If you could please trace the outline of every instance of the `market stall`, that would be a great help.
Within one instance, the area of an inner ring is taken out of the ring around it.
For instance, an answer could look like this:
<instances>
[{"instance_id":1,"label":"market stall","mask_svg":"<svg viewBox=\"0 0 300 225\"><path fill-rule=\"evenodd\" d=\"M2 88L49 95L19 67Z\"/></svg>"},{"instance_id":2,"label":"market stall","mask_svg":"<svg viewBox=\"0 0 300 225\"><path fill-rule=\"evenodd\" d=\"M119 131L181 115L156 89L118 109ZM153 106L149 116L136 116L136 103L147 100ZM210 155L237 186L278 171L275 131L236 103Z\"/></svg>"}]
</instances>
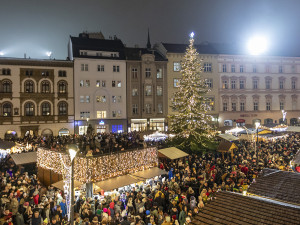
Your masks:
<instances>
[{"instance_id":1,"label":"market stall","mask_svg":"<svg viewBox=\"0 0 300 225\"><path fill-rule=\"evenodd\" d=\"M161 158L167 158L172 160L182 158L188 156L188 154L175 147L169 147L171 148L166 148L158 150L158 156Z\"/></svg>"}]
</instances>

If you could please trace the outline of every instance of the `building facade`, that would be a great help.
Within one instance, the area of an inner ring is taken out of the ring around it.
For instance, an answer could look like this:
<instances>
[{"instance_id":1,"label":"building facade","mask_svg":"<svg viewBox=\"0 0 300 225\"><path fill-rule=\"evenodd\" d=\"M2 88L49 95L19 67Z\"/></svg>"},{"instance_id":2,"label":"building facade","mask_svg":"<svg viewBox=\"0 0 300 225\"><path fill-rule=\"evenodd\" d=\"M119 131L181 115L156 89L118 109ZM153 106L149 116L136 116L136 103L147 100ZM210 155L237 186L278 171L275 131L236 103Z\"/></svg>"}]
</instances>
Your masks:
<instances>
[{"instance_id":1,"label":"building facade","mask_svg":"<svg viewBox=\"0 0 300 225\"><path fill-rule=\"evenodd\" d=\"M124 45L119 39L110 40L102 39L103 35L93 35L91 39L88 34L80 34L80 37L70 37L69 46L69 58L74 61L74 86L75 92L74 96L75 112L75 133L80 134L86 134L88 125L92 127L94 133L113 132L122 132L127 131L126 98L126 63L124 53Z\"/></svg>"},{"instance_id":2,"label":"building facade","mask_svg":"<svg viewBox=\"0 0 300 225\"><path fill-rule=\"evenodd\" d=\"M283 124L295 125L299 123L300 109L299 101L300 87L300 58L288 57L266 56L253 56L231 55L218 55L218 71L220 75L220 84L219 88L220 98L220 116L219 118L220 126L235 126L254 125L256 121L264 125ZM283 116L285 113L285 119L283 122Z\"/></svg>"},{"instance_id":3,"label":"building facade","mask_svg":"<svg viewBox=\"0 0 300 225\"><path fill-rule=\"evenodd\" d=\"M71 61L55 60L39 60L8 58L0 58L0 138L9 138L13 136L40 135L65 135L74 133L74 116L73 93L73 64Z\"/></svg>"},{"instance_id":4,"label":"building facade","mask_svg":"<svg viewBox=\"0 0 300 225\"><path fill-rule=\"evenodd\" d=\"M148 48L126 48L127 76L127 107L128 125L129 131L166 131L167 127L167 112L168 108L167 83L167 62L166 58L148 46Z\"/></svg>"}]
</instances>

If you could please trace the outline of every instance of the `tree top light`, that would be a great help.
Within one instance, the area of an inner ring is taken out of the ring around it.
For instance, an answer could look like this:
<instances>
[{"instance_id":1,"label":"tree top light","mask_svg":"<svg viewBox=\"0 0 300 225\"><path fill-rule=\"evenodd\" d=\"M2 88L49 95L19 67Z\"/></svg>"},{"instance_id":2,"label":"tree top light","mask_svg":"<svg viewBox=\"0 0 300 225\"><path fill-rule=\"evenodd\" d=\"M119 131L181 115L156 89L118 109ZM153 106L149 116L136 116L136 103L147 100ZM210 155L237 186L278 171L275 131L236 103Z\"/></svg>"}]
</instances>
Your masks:
<instances>
[{"instance_id":1,"label":"tree top light","mask_svg":"<svg viewBox=\"0 0 300 225\"><path fill-rule=\"evenodd\" d=\"M194 32L191 32L190 37L190 38L194 38Z\"/></svg>"},{"instance_id":2,"label":"tree top light","mask_svg":"<svg viewBox=\"0 0 300 225\"><path fill-rule=\"evenodd\" d=\"M267 50L268 46L268 42L266 38L262 36L255 36L251 38L248 43L248 47L247 45L250 54L253 55L258 55L262 54Z\"/></svg>"}]
</instances>

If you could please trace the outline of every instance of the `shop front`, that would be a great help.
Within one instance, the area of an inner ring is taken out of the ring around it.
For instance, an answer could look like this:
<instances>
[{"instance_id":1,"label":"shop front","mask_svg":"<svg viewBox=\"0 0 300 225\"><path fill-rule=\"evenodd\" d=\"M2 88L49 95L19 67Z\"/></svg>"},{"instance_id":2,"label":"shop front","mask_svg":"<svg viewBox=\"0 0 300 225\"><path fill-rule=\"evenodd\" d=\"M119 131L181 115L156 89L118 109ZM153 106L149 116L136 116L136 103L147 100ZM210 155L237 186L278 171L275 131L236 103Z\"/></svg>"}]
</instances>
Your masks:
<instances>
[{"instance_id":1,"label":"shop front","mask_svg":"<svg viewBox=\"0 0 300 225\"><path fill-rule=\"evenodd\" d=\"M130 131L158 131L162 132L165 131L165 119L163 118L150 118L146 119L131 119L130 122L131 122Z\"/></svg>"}]
</instances>

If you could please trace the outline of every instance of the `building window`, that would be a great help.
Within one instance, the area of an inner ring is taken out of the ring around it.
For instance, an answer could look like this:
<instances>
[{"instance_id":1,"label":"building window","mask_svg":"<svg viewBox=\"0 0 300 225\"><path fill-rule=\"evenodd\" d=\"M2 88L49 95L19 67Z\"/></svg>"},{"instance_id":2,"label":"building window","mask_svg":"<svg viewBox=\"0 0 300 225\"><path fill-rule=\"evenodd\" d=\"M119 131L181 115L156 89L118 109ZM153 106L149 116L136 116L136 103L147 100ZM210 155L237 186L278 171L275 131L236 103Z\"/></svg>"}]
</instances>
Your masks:
<instances>
[{"instance_id":1,"label":"building window","mask_svg":"<svg viewBox=\"0 0 300 225\"><path fill-rule=\"evenodd\" d=\"M116 87L116 81L113 80L112 83L112 87Z\"/></svg>"},{"instance_id":2,"label":"building window","mask_svg":"<svg viewBox=\"0 0 300 225\"><path fill-rule=\"evenodd\" d=\"M48 81L42 81L41 86L41 92L44 93L50 93L50 82Z\"/></svg>"},{"instance_id":3,"label":"building window","mask_svg":"<svg viewBox=\"0 0 300 225\"><path fill-rule=\"evenodd\" d=\"M294 80L292 80L291 87L292 85L292 89L296 89L296 81Z\"/></svg>"},{"instance_id":4,"label":"building window","mask_svg":"<svg viewBox=\"0 0 300 225\"><path fill-rule=\"evenodd\" d=\"M61 115L67 115L67 103L65 102L60 102L58 106L58 111L59 109L58 114Z\"/></svg>"},{"instance_id":5,"label":"building window","mask_svg":"<svg viewBox=\"0 0 300 225\"><path fill-rule=\"evenodd\" d=\"M205 103L209 108L210 111L214 111L216 109L214 108L215 104L214 97L208 97L207 99L206 97Z\"/></svg>"},{"instance_id":6,"label":"building window","mask_svg":"<svg viewBox=\"0 0 300 225\"><path fill-rule=\"evenodd\" d=\"M121 96L112 96L112 103L121 103L122 101L122 100Z\"/></svg>"},{"instance_id":7,"label":"building window","mask_svg":"<svg viewBox=\"0 0 300 225\"><path fill-rule=\"evenodd\" d=\"M231 89L236 89L236 80L231 80Z\"/></svg>"},{"instance_id":8,"label":"building window","mask_svg":"<svg viewBox=\"0 0 300 225\"><path fill-rule=\"evenodd\" d=\"M279 67L279 73L283 73L283 68L281 64Z\"/></svg>"},{"instance_id":9,"label":"building window","mask_svg":"<svg viewBox=\"0 0 300 225\"><path fill-rule=\"evenodd\" d=\"M266 89L271 89L271 80L270 79L266 79L265 83L266 81Z\"/></svg>"},{"instance_id":10,"label":"building window","mask_svg":"<svg viewBox=\"0 0 300 225\"><path fill-rule=\"evenodd\" d=\"M151 76L151 68L145 68L145 74L146 78L150 78Z\"/></svg>"},{"instance_id":11,"label":"building window","mask_svg":"<svg viewBox=\"0 0 300 225\"><path fill-rule=\"evenodd\" d=\"M253 80L253 89L258 89L258 80Z\"/></svg>"},{"instance_id":12,"label":"building window","mask_svg":"<svg viewBox=\"0 0 300 225\"><path fill-rule=\"evenodd\" d=\"M81 64L81 71L88 71L88 64Z\"/></svg>"},{"instance_id":13,"label":"building window","mask_svg":"<svg viewBox=\"0 0 300 225\"><path fill-rule=\"evenodd\" d=\"M84 103L85 101L85 97L84 96L80 96L80 103Z\"/></svg>"},{"instance_id":14,"label":"building window","mask_svg":"<svg viewBox=\"0 0 300 225\"><path fill-rule=\"evenodd\" d=\"M3 89L3 93L11 93L12 91L11 82L6 80L7 81L3 81L2 84Z\"/></svg>"},{"instance_id":15,"label":"building window","mask_svg":"<svg viewBox=\"0 0 300 225\"><path fill-rule=\"evenodd\" d=\"M233 63L231 66L231 72L234 73L235 73L235 65Z\"/></svg>"},{"instance_id":16,"label":"building window","mask_svg":"<svg viewBox=\"0 0 300 225\"><path fill-rule=\"evenodd\" d=\"M222 88L224 89L228 89L228 81L227 80L223 80L222 83Z\"/></svg>"},{"instance_id":17,"label":"building window","mask_svg":"<svg viewBox=\"0 0 300 225\"><path fill-rule=\"evenodd\" d=\"M104 69L104 65L97 65L97 71L100 72L104 72L105 70Z\"/></svg>"},{"instance_id":18,"label":"building window","mask_svg":"<svg viewBox=\"0 0 300 225\"><path fill-rule=\"evenodd\" d=\"M223 111L228 111L228 109L227 102L223 102Z\"/></svg>"},{"instance_id":19,"label":"building window","mask_svg":"<svg viewBox=\"0 0 300 225\"><path fill-rule=\"evenodd\" d=\"M266 102L266 110L269 111L271 110L271 103L270 102Z\"/></svg>"},{"instance_id":20,"label":"building window","mask_svg":"<svg viewBox=\"0 0 300 225\"><path fill-rule=\"evenodd\" d=\"M120 117L121 117L121 110L113 110L112 112L112 116L113 118Z\"/></svg>"},{"instance_id":21,"label":"building window","mask_svg":"<svg viewBox=\"0 0 300 225\"><path fill-rule=\"evenodd\" d=\"M138 96L138 89L137 88L133 88L132 91L132 96Z\"/></svg>"},{"instance_id":22,"label":"building window","mask_svg":"<svg viewBox=\"0 0 300 225\"><path fill-rule=\"evenodd\" d=\"M32 76L33 75L33 71L31 70L26 70L25 73L26 76Z\"/></svg>"},{"instance_id":23,"label":"building window","mask_svg":"<svg viewBox=\"0 0 300 225\"><path fill-rule=\"evenodd\" d=\"M205 85L209 88L213 88L213 79L206 79L205 81Z\"/></svg>"},{"instance_id":24,"label":"building window","mask_svg":"<svg viewBox=\"0 0 300 225\"><path fill-rule=\"evenodd\" d=\"M86 118L90 118L90 112L80 112L80 118L82 119Z\"/></svg>"},{"instance_id":25,"label":"building window","mask_svg":"<svg viewBox=\"0 0 300 225\"><path fill-rule=\"evenodd\" d=\"M85 86L88 87L90 87L90 80L86 80Z\"/></svg>"},{"instance_id":26,"label":"building window","mask_svg":"<svg viewBox=\"0 0 300 225\"><path fill-rule=\"evenodd\" d=\"M240 111L245 111L245 103L244 102L240 102Z\"/></svg>"},{"instance_id":27,"label":"building window","mask_svg":"<svg viewBox=\"0 0 300 225\"><path fill-rule=\"evenodd\" d=\"M284 110L284 102L281 101L280 104L280 110Z\"/></svg>"},{"instance_id":28,"label":"building window","mask_svg":"<svg viewBox=\"0 0 300 225\"><path fill-rule=\"evenodd\" d=\"M86 96L86 103L90 103L90 96Z\"/></svg>"},{"instance_id":29,"label":"building window","mask_svg":"<svg viewBox=\"0 0 300 225\"><path fill-rule=\"evenodd\" d=\"M106 118L106 111L97 111L97 118L103 119L101 118Z\"/></svg>"},{"instance_id":30,"label":"building window","mask_svg":"<svg viewBox=\"0 0 300 225\"><path fill-rule=\"evenodd\" d=\"M146 113L149 114L151 113L151 104L147 104L145 105L146 111Z\"/></svg>"},{"instance_id":31,"label":"building window","mask_svg":"<svg viewBox=\"0 0 300 225\"><path fill-rule=\"evenodd\" d=\"M222 67L222 72L227 72L227 69L226 64L223 64Z\"/></svg>"},{"instance_id":32,"label":"building window","mask_svg":"<svg viewBox=\"0 0 300 225\"><path fill-rule=\"evenodd\" d=\"M162 86L157 86L157 96L162 96L163 94L163 90Z\"/></svg>"},{"instance_id":33,"label":"building window","mask_svg":"<svg viewBox=\"0 0 300 225\"><path fill-rule=\"evenodd\" d=\"M256 65L253 65L253 73L256 73L257 71Z\"/></svg>"},{"instance_id":34,"label":"building window","mask_svg":"<svg viewBox=\"0 0 300 225\"><path fill-rule=\"evenodd\" d=\"M173 86L175 87L179 87L179 83L180 79L175 79L177 78L173 79Z\"/></svg>"},{"instance_id":35,"label":"building window","mask_svg":"<svg viewBox=\"0 0 300 225\"><path fill-rule=\"evenodd\" d=\"M67 87L66 82L62 81L58 83L58 92L61 93L67 93Z\"/></svg>"},{"instance_id":36,"label":"building window","mask_svg":"<svg viewBox=\"0 0 300 225\"><path fill-rule=\"evenodd\" d=\"M158 103L157 108L157 113L162 114L163 112L163 104L162 103Z\"/></svg>"},{"instance_id":37,"label":"building window","mask_svg":"<svg viewBox=\"0 0 300 225\"><path fill-rule=\"evenodd\" d=\"M240 73L243 73L244 71L244 66L242 65L240 65Z\"/></svg>"},{"instance_id":38,"label":"building window","mask_svg":"<svg viewBox=\"0 0 300 225\"><path fill-rule=\"evenodd\" d=\"M29 102L25 104L25 116L34 116L34 104L31 102Z\"/></svg>"},{"instance_id":39,"label":"building window","mask_svg":"<svg viewBox=\"0 0 300 225\"><path fill-rule=\"evenodd\" d=\"M254 111L258 111L258 102L254 102L253 105L253 109Z\"/></svg>"},{"instance_id":40,"label":"building window","mask_svg":"<svg viewBox=\"0 0 300 225\"><path fill-rule=\"evenodd\" d=\"M33 93L34 91L34 85L33 81L29 81L31 80L25 82L25 92L29 93Z\"/></svg>"},{"instance_id":41,"label":"building window","mask_svg":"<svg viewBox=\"0 0 300 225\"><path fill-rule=\"evenodd\" d=\"M174 72L178 72L182 69L181 68L180 62L173 62L173 70Z\"/></svg>"},{"instance_id":42,"label":"building window","mask_svg":"<svg viewBox=\"0 0 300 225\"><path fill-rule=\"evenodd\" d=\"M279 89L284 89L284 82L285 81L281 80L279 82Z\"/></svg>"},{"instance_id":43,"label":"building window","mask_svg":"<svg viewBox=\"0 0 300 225\"><path fill-rule=\"evenodd\" d=\"M158 69L157 70L157 79L162 79L163 78L162 69L160 68Z\"/></svg>"},{"instance_id":44,"label":"building window","mask_svg":"<svg viewBox=\"0 0 300 225\"><path fill-rule=\"evenodd\" d=\"M134 114L138 114L138 105L137 104L133 104L132 107L132 113Z\"/></svg>"},{"instance_id":45,"label":"building window","mask_svg":"<svg viewBox=\"0 0 300 225\"><path fill-rule=\"evenodd\" d=\"M61 70L59 71L58 72L58 76L61 77L66 77L67 75L66 76L66 71L65 70Z\"/></svg>"},{"instance_id":46,"label":"building window","mask_svg":"<svg viewBox=\"0 0 300 225\"><path fill-rule=\"evenodd\" d=\"M117 81L117 87L120 88L121 88L121 81Z\"/></svg>"},{"instance_id":47,"label":"building window","mask_svg":"<svg viewBox=\"0 0 300 225\"><path fill-rule=\"evenodd\" d=\"M236 111L236 103L234 102L232 102L232 111Z\"/></svg>"},{"instance_id":48,"label":"building window","mask_svg":"<svg viewBox=\"0 0 300 225\"><path fill-rule=\"evenodd\" d=\"M2 75L11 75L11 70L9 69L2 69Z\"/></svg>"},{"instance_id":49,"label":"building window","mask_svg":"<svg viewBox=\"0 0 300 225\"><path fill-rule=\"evenodd\" d=\"M101 83L100 80L96 80L96 87L100 87Z\"/></svg>"},{"instance_id":50,"label":"building window","mask_svg":"<svg viewBox=\"0 0 300 225\"><path fill-rule=\"evenodd\" d=\"M49 72L47 71L43 71L42 70L41 75L47 77L49 76Z\"/></svg>"},{"instance_id":51,"label":"building window","mask_svg":"<svg viewBox=\"0 0 300 225\"><path fill-rule=\"evenodd\" d=\"M210 63L204 63L204 72L212 72L212 64Z\"/></svg>"},{"instance_id":52,"label":"building window","mask_svg":"<svg viewBox=\"0 0 300 225\"><path fill-rule=\"evenodd\" d=\"M3 104L3 116L10 117L8 116L12 116L12 105L10 103L7 103Z\"/></svg>"},{"instance_id":53,"label":"building window","mask_svg":"<svg viewBox=\"0 0 300 225\"><path fill-rule=\"evenodd\" d=\"M50 103L46 102L42 104L42 114L43 116L47 116L50 115Z\"/></svg>"},{"instance_id":54,"label":"building window","mask_svg":"<svg viewBox=\"0 0 300 225\"><path fill-rule=\"evenodd\" d=\"M152 86L151 85L147 85L146 87L145 85L145 96L151 96L152 94Z\"/></svg>"},{"instance_id":55,"label":"building window","mask_svg":"<svg viewBox=\"0 0 300 225\"><path fill-rule=\"evenodd\" d=\"M132 72L131 70L132 75L132 79L137 79L137 68L132 68Z\"/></svg>"},{"instance_id":56,"label":"building window","mask_svg":"<svg viewBox=\"0 0 300 225\"><path fill-rule=\"evenodd\" d=\"M84 87L84 80L80 80L80 87Z\"/></svg>"},{"instance_id":57,"label":"building window","mask_svg":"<svg viewBox=\"0 0 300 225\"><path fill-rule=\"evenodd\" d=\"M123 131L123 125L112 125L112 133L122 133Z\"/></svg>"},{"instance_id":58,"label":"building window","mask_svg":"<svg viewBox=\"0 0 300 225\"><path fill-rule=\"evenodd\" d=\"M245 87L245 81L244 80L240 80L240 89L244 89Z\"/></svg>"},{"instance_id":59,"label":"building window","mask_svg":"<svg viewBox=\"0 0 300 225\"><path fill-rule=\"evenodd\" d=\"M106 96L96 96L96 102L106 103Z\"/></svg>"},{"instance_id":60,"label":"building window","mask_svg":"<svg viewBox=\"0 0 300 225\"><path fill-rule=\"evenodd\" d=\"M113 72L120 72L120 66L113 65Z\"/></svg>"}]
</instances>

